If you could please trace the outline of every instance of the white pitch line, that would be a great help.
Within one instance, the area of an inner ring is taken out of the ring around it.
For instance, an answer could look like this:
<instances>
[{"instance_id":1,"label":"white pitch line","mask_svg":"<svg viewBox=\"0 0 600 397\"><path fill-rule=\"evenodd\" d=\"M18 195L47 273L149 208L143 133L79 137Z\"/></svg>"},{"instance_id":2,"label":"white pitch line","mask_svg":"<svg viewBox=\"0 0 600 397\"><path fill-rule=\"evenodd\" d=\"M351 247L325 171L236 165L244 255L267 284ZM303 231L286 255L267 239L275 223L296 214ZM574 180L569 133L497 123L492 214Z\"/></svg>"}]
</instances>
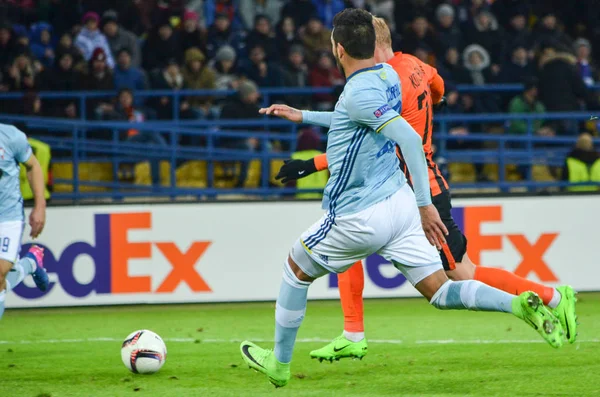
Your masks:
<instances>
[{"instance_id":1,"label":"white pitch line","mask_svg":"<svg viewBox=\"0 0 600 397\"><path fill-rule=\"evenodd\" d=\"M406 344L419 344L424 345L439 344L443 345L452 344L518 344L545 343L542 339L524 340L483 340L479 339L473 340L462 340L448 339L446 340L418 340ZM15 344L50 344L73 343L106 342L122 342L122 339L107 337L100 337L96 338L76 339L54 339L24 340L14 341L0 340L0 345ZM165 338L165 342L180 343L193 343L197 341L200 343L241 343L243 339L223 339ZM369 343L380 344L402 344L406 342L400 340L390 339L368 339ZM302 343L326 343L331 341L331 339L313 338L300 338L295 342ZM260 343L273 343L274 339L249 338L249 340ZM600 343L600 339L586 339L576 341L579 343Z\"/></svg>"}]
</instances>

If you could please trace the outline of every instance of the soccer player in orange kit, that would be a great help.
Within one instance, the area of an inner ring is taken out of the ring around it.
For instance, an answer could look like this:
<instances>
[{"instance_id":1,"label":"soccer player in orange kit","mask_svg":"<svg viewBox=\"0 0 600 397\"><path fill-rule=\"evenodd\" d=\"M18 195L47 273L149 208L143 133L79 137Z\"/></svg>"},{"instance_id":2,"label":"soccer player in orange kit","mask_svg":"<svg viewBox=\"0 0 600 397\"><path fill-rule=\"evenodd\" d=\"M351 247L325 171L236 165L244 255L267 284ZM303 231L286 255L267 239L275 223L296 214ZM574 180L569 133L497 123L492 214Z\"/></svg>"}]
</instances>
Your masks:
<instances>
[{"instance_id":1,"label":"soccer player in orange kit","mask_svg":"<svg viewBox=\"0 0 600 397\"><path fill-rule=\"evenodd\" d=\"M553 309L560 320L568 340L573 343L576 337L575 291L569 286L553 288L522 278L504 269L476 266L469 258L466 252L467 240L452 218L449 186L433 159L432 144L432 128L433 106L443 102L444 82L435 69L411 55L393 51L391 47L391 37L389 29L382 18L373 18L376 35L375 59L379 62L386 62L394 68L401 80L402 98L401 116L421 135L428 168L432 199L448 232L447 236L440 235L439 231L427 228L426 221L423 226L429 241L439 249L445 271L451 280L465 280L474 279L512 294L519 294L526 291L535 291L547 306ZM325 347L311 352L311 357L321 360L337 360L348 357L361 358L367 353L367 344L364 333L363 291L364 287L364 275L362 262L358 262L347 271L338 275L338 283L344 316L344 332ZM325 153L310 160L290 160L280 170L278 178L286 182L297 179L327 168L327 158ZM302 122L302 113L285 105L272 105L272 114L297 122ZM408 170L398 147L396 147L400 165L409 179Z\"/></svg>"}]
</instances>

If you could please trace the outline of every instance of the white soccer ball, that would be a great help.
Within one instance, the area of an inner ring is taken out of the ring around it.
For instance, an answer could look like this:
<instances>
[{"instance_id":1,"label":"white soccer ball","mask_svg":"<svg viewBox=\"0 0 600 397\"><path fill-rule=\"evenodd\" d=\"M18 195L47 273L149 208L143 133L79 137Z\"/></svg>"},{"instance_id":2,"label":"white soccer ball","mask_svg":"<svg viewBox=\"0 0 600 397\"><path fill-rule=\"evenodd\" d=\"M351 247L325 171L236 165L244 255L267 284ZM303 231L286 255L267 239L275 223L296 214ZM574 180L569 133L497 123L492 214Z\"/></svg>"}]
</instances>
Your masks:
<instances>
[{"instance_id":1,"label":"white soccer ball","mask_svg":"<svg viewBox=\"0 0 600 397\"><path fill-rule=\"evenodd\" d=\"M153 332L148 330L138 330L128 335L122 344L121 357L124 364L131 372L142 374L150 374L158 372L165 362L167 354L167 349L165 344L160 336Z\"/></svg>"}]
</instances>

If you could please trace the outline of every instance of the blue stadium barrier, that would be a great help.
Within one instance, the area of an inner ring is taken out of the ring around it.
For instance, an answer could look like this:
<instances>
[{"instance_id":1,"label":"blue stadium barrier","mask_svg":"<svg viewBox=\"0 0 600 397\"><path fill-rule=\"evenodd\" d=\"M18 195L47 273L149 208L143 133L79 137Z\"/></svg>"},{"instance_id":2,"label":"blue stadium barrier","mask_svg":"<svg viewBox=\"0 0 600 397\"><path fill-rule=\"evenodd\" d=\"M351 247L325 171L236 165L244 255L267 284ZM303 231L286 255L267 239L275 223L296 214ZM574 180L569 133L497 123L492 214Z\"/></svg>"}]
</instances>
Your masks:
<instances>
[{"instance_id":1,"label":"blue stadium barrier","mask_svg":"<svg viewBox=\"0 0 600 397\"><path fill-rule=\"evenodd\" d=\"M287 159L295 149L297 125L274 118L246 120L193 120L151 121L140 123L76 120L70 119L28 117L0 114L0 122L24 124L35 136L37 131L44 133L43 140L50 144L55 152L69 151L73 158L74 180L55 180L55 183L67 183L73 186L73 193L57 193L53 196L58 199L80 200L94 198L122 199L128 197L166 196L173 198L183 195L212 197L223 194L240 193L268 198L297 193L296 189L269 186L270 160ZM505 166L509 164L524 165L543 164L555 167L563 166L565 157L576 141L576 137L539 137L534 135L533 124L535 120L590 120L590 112L569 113L525 114L440 114L435 116L435 139L438 145L438 154L448 162L499 164L499 178L498 182L455 185L462 188L493 188L505 191L515 188L540 189L552 187L563 188L571 185L563 181L549 182L531 181L531 174L525 182L511 182L506 180ZM258 158L262 164L260 187L253 189L214 189L213 170L215 161L245 161ZM120 163L145 160L167 160L171 166L171 186L141 186L118 182L117 171ZM208 187L201 189L176 187L176 167L185 160L206 160L208 165ZM459 122L464 124L489 123L504 126L506 134L511 120L527 121L527 135L499 135L480 132L473 132L466 136L449 135L449 125ZM113 182L79 181L78 170L80 162L112 162L115 176ZM145 97L172 96L178 110L181 97L215 95L222 97L234 94L234 91L177 91L137 91L136 95ZM158 133L166 137L167 145L131 143L119 140L121 132L129 129ZM61 93L41 92L40 97L48 99L77 98L83 110L88 98L115 97L115 92L77 92ZM250 134L260 141L262 150L253 153L237 149L228 149L219 146L219 140L226 139L247 138ZM263 102L268 103L270 97L278 95L309 95L332 92L330 88L299 89L277 88L262 90ZM497 147L477 150L448 150L447 143L455 140L493 142ZM460 91L518 91L523 88L519 85L495 86L457 86ZM204 140L203 146L183 146L177 143L183 137L196 137ZM268 145L272 140L286 143L290 149L280 152L269 152ZM80 186L97 186L113 190L106 192L81 192ZM266 131L279 130L284 132L231 131L227 128L258 127ZM0 100L21 98L21 93L0 94ZM87 136L102 130L102 139ZM505 145L519 143L520 149L510 148ZM57 132L49 137L48 132Z\"/></svg>"}]
</instances>

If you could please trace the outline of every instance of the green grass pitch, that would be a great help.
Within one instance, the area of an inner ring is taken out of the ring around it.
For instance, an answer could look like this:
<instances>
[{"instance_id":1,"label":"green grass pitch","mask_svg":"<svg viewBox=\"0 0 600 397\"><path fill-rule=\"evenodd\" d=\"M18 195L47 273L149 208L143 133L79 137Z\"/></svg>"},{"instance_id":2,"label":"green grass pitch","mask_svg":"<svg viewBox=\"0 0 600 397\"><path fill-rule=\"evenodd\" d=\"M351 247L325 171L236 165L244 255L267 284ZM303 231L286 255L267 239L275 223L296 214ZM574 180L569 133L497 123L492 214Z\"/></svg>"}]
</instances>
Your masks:
<instances>
[{"instance_id":1,"label":"green grass pitch","mask_svg":"<svg viewBox=\"0 0 600 397\"><path fill-rule=\"evenodd\" d=\"M555 350L543 342L534 331L508 314L437 311L421 299L367 300L365 304L367 334L370 340L369 353L362 361L344 360L330 364L310 360L308 352L339 334L342 326L342 316L338 301L309 302L307 316L301 329L292 367L293 378L284 389L274 389L261 374L248 370L239 355L239 342L244 339L268 341L258 344L272 346L274 311L274 303L181 305L19 310L8 310L0 324L0 397L71 396L177 396L468 396L600 396L600 294L581 294L578 310L581 324L578 343ZM152 329L166 339L169 353L164 369L153 375L135 375L128 372L120 360L120 343L125 336L135 329Z\"/></svg>"}]
</instances>

